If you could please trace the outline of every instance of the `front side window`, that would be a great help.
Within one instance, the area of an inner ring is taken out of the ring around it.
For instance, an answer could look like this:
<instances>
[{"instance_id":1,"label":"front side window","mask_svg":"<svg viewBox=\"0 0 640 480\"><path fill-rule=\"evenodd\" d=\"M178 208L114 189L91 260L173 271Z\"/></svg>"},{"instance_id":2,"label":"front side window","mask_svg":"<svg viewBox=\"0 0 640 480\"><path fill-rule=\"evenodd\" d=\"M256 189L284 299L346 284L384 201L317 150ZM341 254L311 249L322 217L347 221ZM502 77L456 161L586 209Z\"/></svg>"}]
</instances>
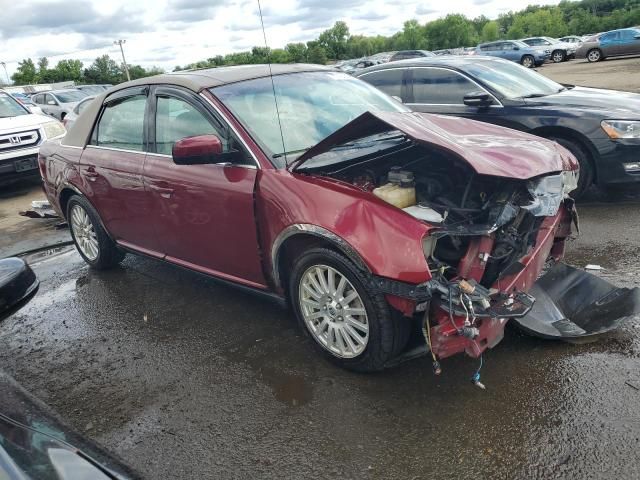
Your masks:
<instances>
[{"instance_id":1,"label":"front side window","mask_svg":"<svg viewBox=\"0 0 640 480\"><path fill-rule=\"evenodd\" d=\"M185 101L174 97L166 96L159 96L157 100L156 129L156 152L162 154L171 155L174 144L179 140L188 137L210 134L214 134L218 136L223 144L223 151L228 151L228 145L222 132L215 128L211 123L199 110L189 103Z\"/></svg>"},{"instance_id":2,"label":"front side window","mask_svg":"<svg viewBox=\"0 0 640 480\"><path fill-rule=\"evenodd\" d=\"M451 70L431 68L419 68L413 70L413 99L414 103L425 104L451 104L462 105L464 96L471 92L479 90L479 87L462 75Z\"/></svg>"},{"instance_id":3,"label":"front side window","mask_svg":"<svg viewBox=\"0 0 640 480\"><path fill-rule=\"evenodd\" d=\"M120 98L108 103L105 107L101 117L97 126L97 130L94 135L94 140L93 144L106 147L138 151L145 151L144 134L144 118L147 95L135 95L128 97Z\"/></svg>"},{"instance_id":4,"label":"front side window","mask_svg":"<svg viewBox=\"0 0 640 480\"><path fill-rule=\"evenodd\" d=\"M51 103L49 102L53 102L53 104L57 104L54 97L52 95L48 94L47 93L44 97L44 103L48 105Z\"/></svg>"},{"instance_id":5,"label":"front side window","mask_svg":"<svg viewBox=\"0 0 640 480\"><path fill-rule=\"evenodd\" d=\"M378 110L402 112L408 109L367 83L342 73L334 72L301 72L254 79L216 87L211 90L237 118L277 166L283 167L285 163L283 152L287 152L287 160L293 160L303 152L365 112ZM277 115L274 97L274 87L276 95L279 116Z\"/></svg>"}]
</instances>

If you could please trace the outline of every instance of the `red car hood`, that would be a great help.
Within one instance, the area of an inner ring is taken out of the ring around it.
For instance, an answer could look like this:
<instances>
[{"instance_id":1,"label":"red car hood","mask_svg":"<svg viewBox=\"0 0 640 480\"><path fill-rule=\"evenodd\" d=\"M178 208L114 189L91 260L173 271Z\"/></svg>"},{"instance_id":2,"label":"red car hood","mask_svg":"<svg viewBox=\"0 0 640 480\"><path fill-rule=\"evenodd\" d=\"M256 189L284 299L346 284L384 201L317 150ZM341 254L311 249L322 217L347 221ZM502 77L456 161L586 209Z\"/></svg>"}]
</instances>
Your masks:
<instances>
[{"instance_id":1,"label":"red car hood","mask_svg":"<svg viewBox=\"0 0 640 480\"><path fill-rule=\"evenodd\" d=\"M327 137L311 148L291 163L290 169L295 170L311 158L328 151L337 145L373 134L391 130L400 130L416 142L450 152L465 161L479 174L522 179L527 179L544 174L577 168L577 163L568 152L553 142L531 135L514 130L486 123L455 117L413 112L390 112L376 111L364 113Z\"/></svg>"}]
</instances>

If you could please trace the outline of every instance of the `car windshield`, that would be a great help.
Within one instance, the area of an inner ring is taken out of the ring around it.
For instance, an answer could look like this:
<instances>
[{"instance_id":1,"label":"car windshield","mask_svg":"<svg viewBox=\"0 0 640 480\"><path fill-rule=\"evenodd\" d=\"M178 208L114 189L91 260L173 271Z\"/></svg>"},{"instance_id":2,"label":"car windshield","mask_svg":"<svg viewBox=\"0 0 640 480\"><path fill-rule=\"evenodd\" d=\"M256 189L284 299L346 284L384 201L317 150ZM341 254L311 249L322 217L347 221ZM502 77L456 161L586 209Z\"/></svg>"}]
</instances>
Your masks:
<instances>
[{"instance_id":1,"label":"car windshield","mask_svg":"<svg viewBox=\"0 0 640 480\"><path fill-rule=\"evenodd\" d=\"M367 83L340 72L304 72L273 76L273 86L271 77L260 78L212 88L211 92L219 98L238 119L277 166L285 166L284 151L289 162L323 139L366 111L408 111L408 109ZM279 125L274 98L274 87L276 94L281 130Z\"/></svg>"},{"instance_id":2,"label":"car windshield","mask_svg":"<svg viewBox=\"0 0 640 480\"><path fill-rule=\"evenodd\" d=\"M83 92L78 90L79 91L56 92L55 95L61 103L70 103L77 102L89 95L87 92Z\"/></svg>"},{"instance_id":3,"label":"car windshield","mask_svg":"<svg viewBox=\"0 0 640 480\"><path fill-rule=\"evenodd\" d=\"M5 118L18 116L23 115L28 115L29 113L26 109L19 104L19 102L9 95L4 93L0 93L0 118Z\"/></svg>"},{"instance_id":4,"label":"car windshield","mask_svg":"<svg viewBox=\"0 0 640 480\"><path fill-rule=\"evenodd\" d=\"M514 98L540 97L556 93L565 89L563 86L532 70L511 62L494 61L496 62L479 62L470 64L465 66L466 72L499 93L504 97L509 99Z\"/></svg>"}]
</instances>

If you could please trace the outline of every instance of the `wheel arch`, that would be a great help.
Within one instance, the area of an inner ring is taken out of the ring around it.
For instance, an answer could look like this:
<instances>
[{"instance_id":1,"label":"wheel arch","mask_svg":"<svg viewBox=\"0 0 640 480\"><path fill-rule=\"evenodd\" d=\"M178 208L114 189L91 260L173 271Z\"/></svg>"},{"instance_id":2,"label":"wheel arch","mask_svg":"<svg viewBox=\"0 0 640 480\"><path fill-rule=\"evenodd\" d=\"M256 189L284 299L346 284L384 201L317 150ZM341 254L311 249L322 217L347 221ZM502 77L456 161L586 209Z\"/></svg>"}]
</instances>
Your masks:
<instances>
[{"instance_id":1,"label":"wheel arch","mask_svg":"<svg viewBox=\"0 0 640 480\"><path fill-rule=\"evenodd\" d=\"M355 264L361 271L371 272L369 267L355 249L345 239L322 227L310 224L294 224L284 229L276 238L271 249L272 277L276 288L286 288L286 277L290 269L291 264L298 254L307 249L320 246L331 249L343 254Z\"/></svg>"},{"instance_id":2,"label":"wheel arch","mask_svg":"<svg viewBox=\"0 0 640 480\"><path fill-rule=\"evenodd\" d=\"M60 208L65 219L66 219L68 202L72 196L77 195L83 197L98 213L98 217L101 226L104 230L107 235L111 240L115 242L115 238L114 238L106 227L95 206L91 200L72 184L66 184L59 194L59 202Z\"/></svg>"},{"instance_id":3,"label":"wheel arch","mask_svg":"<svg viewBox=\"0 0 640 480\"><path fill-rule=\"evenodd\" d=\"M588 160L592 168L594 175L593 181L597 184L598 178L598 170L596 160L598 156L597 150L591 141L584 135L570 128L553 126L555 127L539 127L528 132L530 133L545 138L551 137L562 138L577 143L583 147L588 154Z\"/></svg>"}]
</instances>

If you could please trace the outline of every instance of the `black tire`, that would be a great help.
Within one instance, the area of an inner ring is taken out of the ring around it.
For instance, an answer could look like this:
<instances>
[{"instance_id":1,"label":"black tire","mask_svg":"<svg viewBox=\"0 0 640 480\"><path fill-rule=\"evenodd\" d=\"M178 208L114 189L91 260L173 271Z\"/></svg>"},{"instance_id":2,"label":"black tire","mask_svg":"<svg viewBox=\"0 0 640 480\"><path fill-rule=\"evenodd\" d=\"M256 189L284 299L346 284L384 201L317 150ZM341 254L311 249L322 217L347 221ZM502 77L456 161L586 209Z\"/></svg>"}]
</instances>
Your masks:
<instances>
[{"instance_id":1,"label":"black tire","mask_svg":"<svg viewBox=\"0 0 640 480\"><path fill-rule=\"evenodd\" d=\"M594 170L591 161L591 157L587 150L579 143L575 141L559 137L551 137L548 139L555 141L571 152L575 156L579 163L580 167L580 172L577 189L572 192L571 196L576 199L583 195L593 182L594 178Z\"/></svg>"},{"instance_id":2,"label":"black tire","mask_svg":"<svg viewBox=\"0 0 640 480\"><path fill-rule=\"evenodd\" d=\"M87 264L92 268L99 270L109 269L119 264L125 258L125 252L118 248L114 241L108 235L102 226L98 213L90 203L82 196L78 195L74 195L68 200L66 215L72 237L78 251ZM71 224L71 215L73 207L78 207L84 210L90 219L98 244L97 257L93 259L87 257L80 247L73 228Z\"/></svg>"},{"instance_id":3,"label":"black tire","mask_svg":"<svg viewBox=\"0 0 640 480\"><path fill-rule=\"evenodd\" d=\"M588 62L597 62L603 60L604 58L602 51L598 48L594 48L594 49L589 50L586 55Z\"/></svg>"},{"instance_id":4,"label":"black tire","mask_svg":"<svg viewBox=\"0 0 640 480\"><path fill-rule=\"evenodd\" d=\"M527 68L534 68L535 64L535 60L533 56L531 55L524 55L521 59L521 64Z\"/></svg>"},{"instance_id":5,"label":"black tire","mask_svg":"<svg viewBox=\"0 0 640 480\"><path fill-rule=\"evenodd\" d=\"M556 50L552 52L551 58L554 63L560 63L565 61L567 57L565 51L561 50Z\"/></svg>"},{"instance_id":6,"label":"black tire","mask_svg":"<svg viewBox=\"0 0 640 480\"><path fill-rule=\"evenodd\" d=\"M303 331L310 337L315 347L322 355L343 368L361 372L381 371L387 362L397 356L407 344L411 328L411 320L403 317L389 306L383 294L376 289L368 275L359 270L347 257L330 249L322 248L313 248L298 257L294 263L289 280L289 296L291 305ZM360 297L366 311L369 328L369 337L365 349L355 358L342 358L331 352L317 341L307 326L302 313L299 299L300 283L305 272L314 265L325 265L333 268L349 280Z\"/></svg>"}]
</instances>

